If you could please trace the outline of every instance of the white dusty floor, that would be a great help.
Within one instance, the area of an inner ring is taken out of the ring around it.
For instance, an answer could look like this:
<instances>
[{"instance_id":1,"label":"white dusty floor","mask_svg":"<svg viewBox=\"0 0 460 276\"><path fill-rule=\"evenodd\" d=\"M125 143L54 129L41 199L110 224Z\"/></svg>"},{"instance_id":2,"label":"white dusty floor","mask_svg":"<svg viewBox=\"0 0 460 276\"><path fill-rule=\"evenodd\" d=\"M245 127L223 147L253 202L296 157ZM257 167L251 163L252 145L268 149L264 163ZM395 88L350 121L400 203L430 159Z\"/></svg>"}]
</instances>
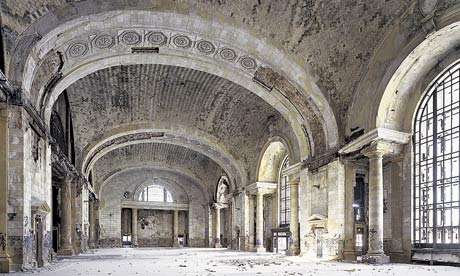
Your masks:
<instances>
[{"instance_id":1,"label":"white dusty floor","mask_svg":"<svg viewBox=\"0 0 460 276\"><path fill-rule=\"evenodd\" d=\"M386 275L409 276L424 276L428 275L447 276L460 276L460 267L395 264L376 266L372 265L334 262L321 262L309 260L299 257L288 257L267 253L258 255L254 253L229 251L225 249L174 249L144 248L140 249L122 248L115 249L102 249L90 254L84 254L60 261L34 272L14 273L8 275L21 275L66 276L89 275L93 276L106 275L117 276L140 275L188 275L192 276L199 275L293 275L323 276L340 275L352 276L356 275L369 276Z\"/></svg>"}]
</instances>

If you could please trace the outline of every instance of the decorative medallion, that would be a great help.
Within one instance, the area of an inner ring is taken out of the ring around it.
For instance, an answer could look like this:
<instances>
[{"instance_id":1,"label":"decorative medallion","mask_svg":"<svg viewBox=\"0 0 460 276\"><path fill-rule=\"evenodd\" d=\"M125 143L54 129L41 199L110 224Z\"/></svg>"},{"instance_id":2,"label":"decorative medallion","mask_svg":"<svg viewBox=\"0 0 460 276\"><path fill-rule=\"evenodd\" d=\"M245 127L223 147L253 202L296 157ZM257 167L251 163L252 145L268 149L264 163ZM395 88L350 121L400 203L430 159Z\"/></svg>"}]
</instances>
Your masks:
<instances>
[{"instance_id":1,"label":"decorative medallion","mask_svg":"<svg viewBox=\"0 0 460 276\"><path fill-rule=\"evenodd\" d=\"M236 52L232 49L228 48L224 48L220 50L220 55L222 59L230 61L234 61L236 58Z\"/></svg>"},{"instance_id":2,"label":"decorative medallion","mask_svg":"<svg viewBox=\"0 0 460 276\"><path fill-rule=\"evenodd\" d=\"M180 48L187 48L191 47L192 42L190 38L184 35L178 35L174 37L173 40L174 45Z\"/></svg>"},{"instance_id":3,"label":"decorative medallion","mask_svg":"<svg viewBox=\"0 0 460 276\"><path fill-rule=\"evenodd\" d=\"M243 57L242 59L241 57L240 63L244 68L249 69L255 69L257 65L256 61L252 58L248 57Z\"/></svg>"},{"instance_id":4,"label":"decorative medallion","mask_svg":"<svg viewBox=\"0 0 460 276\"><path fill-rule=\"evenodd\" d=\"M85 55L88 50L88 45L86 42L82 41L78 41L70 45L67 50L68 56L72 58L77 58Z\"/></svg>"},{"instance_id":5,"label":"decorative medallion","mask_svg":"<svg viewBox=\"0 0 460 276\"><path fill-rule=\"evenodd\" d=\"M156 46L161 46L167 43L167 37L161 32L152 32L148 34L147 39L150 43Z\"/></svg>"},{"instance_id":6,"label":"decorative medallion","mask_svg":"<svg viewBox=\"0 0 460 276\"><path fill-rule=\"evenodd\" d=\"M208 41L202 40L198 42L196 48L201 52L207 54L211 54L215 52L215 48L214 45L210 42Z\"/></svg>"},{"instance_id":7,"label":"decorative medallion","mask_svg":"<svg viewBox=\"0 0 460 276\"><path fill-rule=\"evenodd\" d=\"M120 39L124 44L131 45L136 45L141 42L141 37L137 32L133 31L126 31L121 35Z\"/></svg>"},{"instance_id":8,"label":"decorative medallion","mask_svg":"<svg viewBox=\"0 0 460 276\"><path fill-rule=\"evenodd\" d=\"M93 40L93 44L95 48L102 49L106 49L112 47L114 43L114 39L112 36L105 34L104 34L97 37Z\"/></svg>"}]
</instances>

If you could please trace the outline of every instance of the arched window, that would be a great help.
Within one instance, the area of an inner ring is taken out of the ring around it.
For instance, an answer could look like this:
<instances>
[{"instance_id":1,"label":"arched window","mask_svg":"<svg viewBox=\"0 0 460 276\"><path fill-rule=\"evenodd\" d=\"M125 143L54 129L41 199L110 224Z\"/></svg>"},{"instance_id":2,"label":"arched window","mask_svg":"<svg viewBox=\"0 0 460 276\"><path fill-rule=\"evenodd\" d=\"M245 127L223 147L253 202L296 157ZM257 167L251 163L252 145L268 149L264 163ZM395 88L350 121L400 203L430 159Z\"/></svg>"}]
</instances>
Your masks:
<instances>
[{"instance_id":1,"label":"arched window","mask_svg":"<svg viewBox=\"0 0 460 276\"><path fill-rule=\"evenodd\" d=\"M172 196L170 192L163 187L158 185L151 185L144 188L144 189L139 195L139 201L145 201L164 202L173 202Z\"/></svg>"},{"instance_id":2,"label":"arched window","mask_svg":"<svg viewBox=\"0 0 460 276\"><path fill-rule=\"evenodd\" d=\"M459 113L459 98L460 62L451 67L440 76L429 89L422 101L416 115L414 126L415 130L413 143L414 149L414 186L413 211L414 217L413 242L415 248L460 248L459 234L460 230L460 217L459 204L460 200L459 177L460 166L459 153L460 142L459 137L460 130L459 125L460 118Z\"/></svg>"},{"instance_id":3,"label":"arched window","mask_svg":"<svg viewBox=\"0 0 460 276\"><path fill-rule=\"evenodd\" d=\"M280 215L279 222L281 227L286 226L290 224L290 186L288 183L288 176L284 174L283 173L284 169L286 169L289 165L289 160L288 156L286 156L282 164L280 172L279 183L279 209Z\"/></svg>"}]
</instances>

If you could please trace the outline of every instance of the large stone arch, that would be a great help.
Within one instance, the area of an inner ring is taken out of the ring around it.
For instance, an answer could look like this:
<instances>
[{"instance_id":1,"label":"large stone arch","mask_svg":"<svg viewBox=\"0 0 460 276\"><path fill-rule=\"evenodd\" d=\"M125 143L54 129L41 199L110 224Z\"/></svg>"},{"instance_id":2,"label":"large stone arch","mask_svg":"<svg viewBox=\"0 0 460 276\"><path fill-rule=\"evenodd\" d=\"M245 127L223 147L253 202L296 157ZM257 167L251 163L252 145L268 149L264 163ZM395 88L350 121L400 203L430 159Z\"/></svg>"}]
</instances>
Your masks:
<instances>
[{"instance_id":1,"label":"large stone arch","mask_svg":"<svg viewBox=\"0 0 460 276\"><path fill-rule=\"evenodd\" d=\"M171 179L171 175L176 175L188 180L197 190L199 190L203 200L205 201L209 199L208 191L205 188L196 178L196 177L185 171L175 168L176 169L167 168L161 165L147 164L143 165L139 164L133 164L122 169L111 172L104 180L99 189L98 194L100 199L102 195L101 193L104 187L109 184L111 180L115 179L118 175L124 174L135 173L141 170L147 170L153 173L158 173L158 177L166 180L171 183L178 186L184 191L186 191L186 187L183 186L179 181ZM136 187L136 191L140 185L145 184L149 176L144 176L145 180L140 181Z\"/></svg>"},{"instance_id":2,"label":"large stone arch","mask_svg":"<svg viewBox=\"0 0 460 276\"><path fill-rule=\"evenodd\" d=\"M303 157L336 145L338 141L337 124L330 107L312 79L305 70L281 51L248 33L217 22L210 22L198 17L194 17L168 12L154 11L156 12L144 12L147 16L135 17L140 20L144 18L151 28L158 28L163 24L167 27L198 36L202 33L213 34L216 41L225 45L238 44L235 48L243 54L248 56L263 68L267 67L270 69L259 72L263 81L274 87L271 93L259 85L252 82L253 75L259 71L234 69L222 71L218 69L223 63L212 63L207 55L199 55L191 57L176 49L167 53L168 57L157 55L152 62L161 62L161 58L171 60L174 56L173 51L180 62L176 60L175 64L185 64L206 72L219 73L224 77L236 82L260 95L282 113L293 126L300 144ZM34 77L37 72L31 69L37 65L41 65L42 59L55 48L57 43L65 44L70 37L75 37L75 31L88 29L88 25L94 15L75 19L59 26L53 30L47 26L42 38L34 46L27 56L27 63L18 65L18 70L12 70L10 76L17 83L23 83L22 89L26 95L30 95ZM99 64L100 68L108 67L108 64L138 63L145 62L145 55L125 55L117 54L92 62L82 59L83 62L70 68L62 68L63 78L54 83L51 94L58 94L74 81L85 75L92 66L98 66L96 63L108 63L104 66ZM97 15L99 21L96 19L99 28L107 26L100 22L101 17L128 18L124 23L136 23L134 17L129 18L130 11L115 11ZM49 110L56 95L48 96L44 109ZM38 29L44 21L40 20L30 29ZM217 33L218 29L233 30L227 32ZM307 144L305 136L309 137L310 145ZM15 53L24 58L24 53ZM250 49L250 53L239 49ZM13 62L21 59L13 58ZM269 68L276 68L276 72ZM36 103L36 99L31 100ZM86 66L85 70L81 69Z\"/></svg>"},{"instance_id":3,"label":"large stone arch","mask_svg":"<svg viewBox=\"0 0 460 276\"><path fill-rule=\"evenodd\" d=\"M460 7L458 6L438 13L434 12L432 30L428 30L414 23L414 15L410 9L402 18L400 22L386 34L379 47L375 52L367 74L361 83L355 96L348 120L348 134L350 129L359 128L369 131L375 128L386 128L404 132L410 132L416 108L424 92L436 76L441 73L444 69L460 57L459 51L455 48L460 44ZM375 101L369 101L372 97Z\"/></svg>"},{"instance_id":4,"label":"large stone arch","mask_svg":"<svg viewBox=\"0 0 460 276\"><path fill-rule=\"evenodd\" d=\"M107 133L104 137L101 137L85 149L82 158L81 170L87 177L96 162L106 154L113 150L129 145L154 142L178 145L198 152L208 157L219 165L229 175L232 189L236 189L239 186L245 187L247 179L245 170L242 164L223 147L213 142L212 137L204 133L197 131L188 130L184 127L179 129L166 128L153 128L151 125L139 124L137 125L124 126Z\"/></svg>"}]
</instances>

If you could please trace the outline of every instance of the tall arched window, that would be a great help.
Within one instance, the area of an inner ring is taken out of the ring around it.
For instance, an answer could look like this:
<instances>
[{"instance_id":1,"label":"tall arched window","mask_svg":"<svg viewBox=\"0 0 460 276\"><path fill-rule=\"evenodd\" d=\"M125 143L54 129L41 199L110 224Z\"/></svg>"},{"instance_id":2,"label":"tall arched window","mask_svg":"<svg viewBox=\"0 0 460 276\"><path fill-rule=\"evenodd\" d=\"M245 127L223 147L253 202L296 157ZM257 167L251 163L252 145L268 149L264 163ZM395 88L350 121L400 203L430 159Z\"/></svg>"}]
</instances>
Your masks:
<instances>
[{"instance_id":1,"label":"tall arched window","mask_svg":"<svg viewBox=\"0 0 460 276\"><path fill-rule=\"evenodd\" d=\"M139 194L139 201L145 201L164 202L173 202L173 200L170 192L163 187L158 185L152 185L145 187L143 191Z\"/></svg>"},{"instance_id":2,"label":"tall arched window","mask_svg":"<svg viewBox=\"0 0 460 276\"><path fill-rule=\"evenodd\" d=\"M279 185L279 202L280 218L279 222L281 227L286 226L290 224L290 186L288 183L288 176L283 173L284 169L286 169L289 165L289 160L288 156L286 156L282 164L280 172Z\"/></svg>"},{"instance_id":3,"label":"tall arched window","mask_svg":"<svg viewBox=\"0 0 460 276\"><path fill-rule=\"evenodd\" d=\"M459 113L459 97L460 63L457 63L444 72L432 85L424 97L416 114L414 126L415 130L413 143L414 149L414 194L413 211L414 217L413 242L415 248L460 248L459 234L460 230L460 217L459 204L460 200L459 177L460 166L459 151L460 144L459 135L460 130L459 125L460 118Z\"/></svg>"}]
</instances>

